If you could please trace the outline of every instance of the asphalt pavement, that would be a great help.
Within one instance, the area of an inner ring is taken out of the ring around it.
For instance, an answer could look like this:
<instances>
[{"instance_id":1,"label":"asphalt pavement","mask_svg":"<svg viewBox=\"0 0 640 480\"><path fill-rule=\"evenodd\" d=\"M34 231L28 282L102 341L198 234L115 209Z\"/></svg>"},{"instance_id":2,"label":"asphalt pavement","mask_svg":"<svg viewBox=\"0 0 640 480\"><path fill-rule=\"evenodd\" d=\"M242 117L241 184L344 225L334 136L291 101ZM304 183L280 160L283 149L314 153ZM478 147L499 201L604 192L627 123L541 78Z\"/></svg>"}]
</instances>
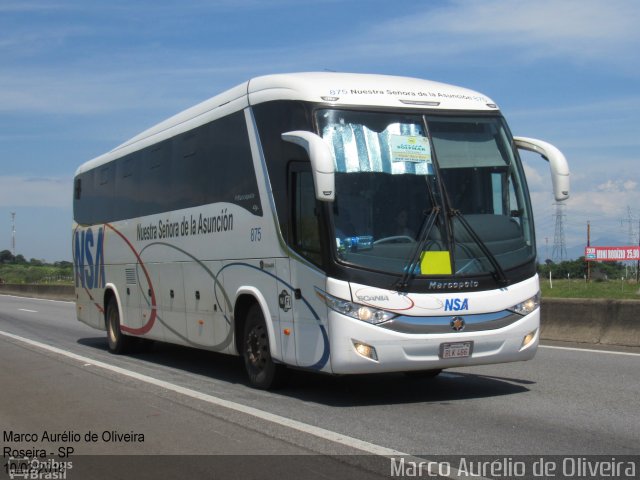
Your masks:
<instances>
[{"instance_id":1,"label":"asphalt pavement","mask_svg":"<svg viewBox=\"0 0 640 480\"><path fill-rule=\"evenodd\" d=\"M0 420L3 432L3 454L43 448L47 456L76 462L76 478L83 478L80 468L112 478L143 478L148 472L164 472L167 476L191 474L198 478L226 478L239 472L249 478L281 478L293 472L306 478L374 478L389 475L388 460L381 462L377 455L408 454L430 459L445 455L538 456L640 455L640 353L636 348L615 351L556 344L541 347L534 361L448 370L435 379L412 380L400 374L336 377L294 371L286 388L271 393L249 388L238 358L159 343L126 357L108 354L104 333L77 322L73 303L0 296Z\"/></svg>"}]
</instances>

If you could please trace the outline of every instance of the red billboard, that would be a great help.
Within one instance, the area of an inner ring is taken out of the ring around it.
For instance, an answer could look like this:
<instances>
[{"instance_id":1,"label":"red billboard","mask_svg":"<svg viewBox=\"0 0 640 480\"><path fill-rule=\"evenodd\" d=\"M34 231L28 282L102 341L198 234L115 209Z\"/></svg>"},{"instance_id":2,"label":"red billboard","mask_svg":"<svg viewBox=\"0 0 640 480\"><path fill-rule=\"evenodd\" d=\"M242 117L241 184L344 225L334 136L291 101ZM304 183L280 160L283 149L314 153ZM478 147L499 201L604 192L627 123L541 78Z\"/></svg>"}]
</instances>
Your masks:
<instances>
[{"instance_id":1,"label":"red billboard","mask_svg":"<svg viewBox=\"0 0 640 480\"><path fill-rule=\"evenodd\" d=\"M640 260L640 246L627 246L611 247L607 246L603 247L597 247L589 246L585 248L585 260L590 261L631 261Z\"/></svg>"}]
</instances>

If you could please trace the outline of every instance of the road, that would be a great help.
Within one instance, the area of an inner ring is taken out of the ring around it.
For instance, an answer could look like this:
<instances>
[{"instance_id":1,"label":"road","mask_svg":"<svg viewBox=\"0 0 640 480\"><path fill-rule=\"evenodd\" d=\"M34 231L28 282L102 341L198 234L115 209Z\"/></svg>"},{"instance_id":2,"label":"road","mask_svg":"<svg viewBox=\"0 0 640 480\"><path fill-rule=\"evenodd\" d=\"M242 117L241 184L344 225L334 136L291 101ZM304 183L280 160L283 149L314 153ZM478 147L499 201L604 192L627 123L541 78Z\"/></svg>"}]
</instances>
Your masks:
<instances>
[{"instance_id":1,"label":"road","mask_svg":"<svg viewBox=\"0 0 640 480\"><path fill-rule=\"evenodd\" d=\"M351 377L333 377L294 371L287 387L276 392L261 392L248 387L238 358L158 343L128 357L108 354L104 333L77 322L73 303L0 296L0 415L4 438L3 447L18 449L46 447L48 454L56 454L59 447L73 447L71 458L95 459L92 479L99 470L112 479L115 466L103 455L119 455L122 479L134 470L137 479L153 469L140 469L130 455L149 455L145 459L164 472L208 473L210 478L227 478L229 471L243 471L246 477L272 472L293 467L305 478L337 477L342 478L376 478L377 461L372 455L406 454L435 459L442 455L542 456L561 455L595 455L618 456L640 454L640 352L636 349L614 352L542 346L534 361L448 370L435 379L411 380L399 374ZM39 435L38 442L6 437L8 432ZM44 442L43 432L66 434L72 438ZM218 455L216 467L206 462L209 455Z\"/></svg>"}]
</instances>

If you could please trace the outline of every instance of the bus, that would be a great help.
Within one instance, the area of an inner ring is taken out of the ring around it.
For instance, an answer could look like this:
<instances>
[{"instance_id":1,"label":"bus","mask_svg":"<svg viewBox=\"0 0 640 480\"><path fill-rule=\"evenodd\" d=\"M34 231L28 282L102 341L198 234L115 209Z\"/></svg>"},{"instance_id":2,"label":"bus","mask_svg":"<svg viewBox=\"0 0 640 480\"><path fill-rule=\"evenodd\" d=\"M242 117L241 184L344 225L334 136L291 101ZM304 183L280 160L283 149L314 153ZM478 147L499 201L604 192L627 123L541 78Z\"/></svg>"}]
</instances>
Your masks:
<instances>
[{"instance_id":1,"label":"bus","mask_svg":"<svg viewBox=\"0 0 640 480\"><path fill-rule=\"evenodd\" d=\"M447 368L528 360L535 355L540 334L540 296L532 208L519 150L534 151L549 162L555 200L562 201L569 196L569 169L564 155L550 143L512 135L496 103L481 93L437 82L405 77L324 72L268 75L254 78L161 122L105 154L80 165L75 175L72 243L77 317L81 322L106 331L108 350L123 354L143 338L241 356L252 387L267 389L281 385L289 368L336 374L399 372L430 378Z\"/></svg>"}]
</instances>

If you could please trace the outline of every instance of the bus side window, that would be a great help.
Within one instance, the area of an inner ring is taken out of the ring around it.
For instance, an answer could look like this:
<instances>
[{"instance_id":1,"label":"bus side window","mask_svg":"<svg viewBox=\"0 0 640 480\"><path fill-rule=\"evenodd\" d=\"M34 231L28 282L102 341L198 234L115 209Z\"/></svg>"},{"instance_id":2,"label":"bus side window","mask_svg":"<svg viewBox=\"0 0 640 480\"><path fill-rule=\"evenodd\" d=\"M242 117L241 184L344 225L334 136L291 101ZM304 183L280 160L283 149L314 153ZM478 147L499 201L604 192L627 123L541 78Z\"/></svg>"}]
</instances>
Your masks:
<instances>
[{"instance_id":1,"label":"bus side window","mask_svg":"<svg viewBox=\"0 0 640 480\"><path fill-rule=\"evenodd\" d=\"M293 194L294 198L293 207L293 245L295 249L318 265L321 261L321 248L318 221L315 208L316 202L312 175L310 171L297 171L293 173Z\"/></svg>"}]
</instances>

